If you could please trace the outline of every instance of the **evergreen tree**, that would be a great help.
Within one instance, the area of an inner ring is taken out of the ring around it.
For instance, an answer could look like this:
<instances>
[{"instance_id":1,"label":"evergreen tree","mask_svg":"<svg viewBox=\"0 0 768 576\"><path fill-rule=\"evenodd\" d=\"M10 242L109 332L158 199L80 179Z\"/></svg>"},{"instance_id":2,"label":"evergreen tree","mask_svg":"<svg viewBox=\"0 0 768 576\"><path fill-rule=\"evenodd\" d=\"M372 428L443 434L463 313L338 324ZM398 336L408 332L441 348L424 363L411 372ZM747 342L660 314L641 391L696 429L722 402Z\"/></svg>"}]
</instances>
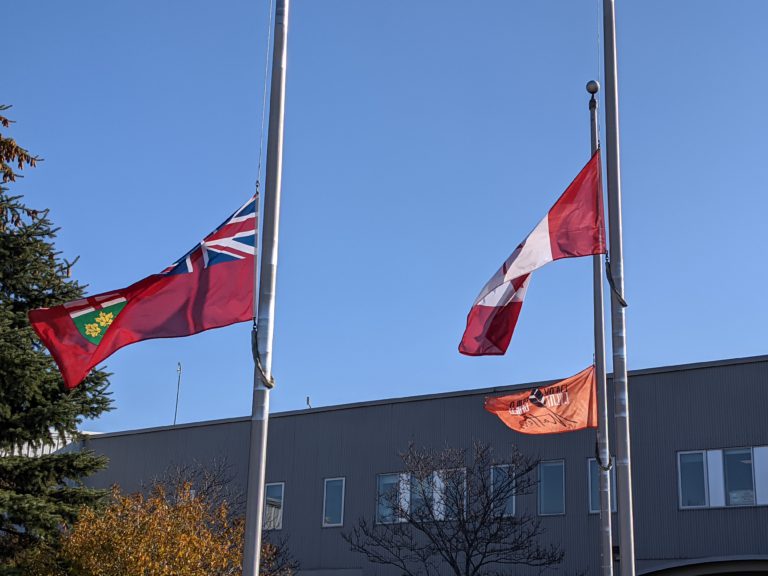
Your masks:
<instances>
[{"instance_id":1,"label":"evergreen tree","mask_svg":"<svg viewBox=\"0 0 768 576\"><path fill-rule=\"evenodd\" d=\"M96 370L74 391L66 391L56 365L29 325L27 314L31 309L56 305L83 297L84 287L68 278L70 265L56 250L53 241L56 231L48 217L48 210L33 210L25 205L21 196L11 194L6 185L15 181L23 167L34 167L37 159L3 133L11 123L4 115L9 106L0 106L0 249L0 573L13 571L17 553L43 541L46 546L55 545L61 526L73 523L82 504L94 505L103 497L104 493L83 487L81 479L103 467L105 460L90 453L75 451L43 455L62 438L77 439L79 424L86 418L93 418L110 409L107 372Z\"/></svg>"}]
</instances>

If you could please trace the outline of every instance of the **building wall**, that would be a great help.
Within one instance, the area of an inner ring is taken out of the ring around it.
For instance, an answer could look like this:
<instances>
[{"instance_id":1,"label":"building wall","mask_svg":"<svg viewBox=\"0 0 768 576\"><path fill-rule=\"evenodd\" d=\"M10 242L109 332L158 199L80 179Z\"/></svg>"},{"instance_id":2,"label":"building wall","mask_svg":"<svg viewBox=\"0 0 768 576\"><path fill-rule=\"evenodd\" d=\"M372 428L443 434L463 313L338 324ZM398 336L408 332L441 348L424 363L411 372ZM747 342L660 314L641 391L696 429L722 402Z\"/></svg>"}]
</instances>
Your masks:
<instances>
[{"instance_id":1,"label":"building wall","mask_svg":"<svg viewBox=\"0 0 768 576\"><path fill-rule=\"evenodd\" d=\"M516 389L509 387L314 409L271 415L266 482L285 482L283 528L293 552L305 570L367 575L398 573L367 564L361 556L352 553L340 536L361 517L374 520L377 474L401 471L400 453L412 442L427 447L470 447L475 439L490 443L500 456L515 446L525 453L543 460L566 460L566 515L542 518L548 538L564 547L568 571L599 572L598 515L588 513L588 459L595 454L595 430L548 436L526 436L509 431L499 420L483 410L483 397ZM768 357L764 357L631 372L630 391L636 554L640 571L686 559L738 556L768 556L768 506L713 509L679 510L678 494L677 451L768 445ZM124 490L134 491L173 465L225 459L232 467L236 483L246 486L249 419L231 420L95 436L86 440L89 447L110 457L110 467L92 478L92 485L105 486L118 482ZM344 527L322 528L324 478L346 478ZM517 506L537 513L536 493L518 499Z\"/></svg>"},{"instance_id":2,"label":"building wall","mask_svg":"<svg viewBox=\"0 0 768 576\"><path fill-rule=\"evenodd\" d=\"M71 435L58 433L56 430L50 429L50 443L35 446L30 444L25 444L9 450L0 450L0 458L14 456L38 457L54 453L68 447L72 442Z\"/></svg>"},{"instance_id":3,"label":"building wall","mask_svg":"<svg viewBox=\"0 0 768 576\"><path fill-rule=\"evenodd\" d=\"M635 377L632 381L631 395L633 479L635 496L636 556L644 565L657 559L689 558L759 554L768 554L768 506L756 507L680 510L678 505L676 452L689 450L733 448L768 445L768 359L763 357L756 361L655 373Z\"/></svg>"}]
</instances>

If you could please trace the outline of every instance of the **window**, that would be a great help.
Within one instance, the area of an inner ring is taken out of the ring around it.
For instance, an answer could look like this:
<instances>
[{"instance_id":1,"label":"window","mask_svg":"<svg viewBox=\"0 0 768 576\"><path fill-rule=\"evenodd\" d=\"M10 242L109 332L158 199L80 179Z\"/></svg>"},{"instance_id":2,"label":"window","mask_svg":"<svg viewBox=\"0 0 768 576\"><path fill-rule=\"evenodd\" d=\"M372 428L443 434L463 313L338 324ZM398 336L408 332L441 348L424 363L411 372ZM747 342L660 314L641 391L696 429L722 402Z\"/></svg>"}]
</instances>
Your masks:
<instances>
[{"instance_id":1,"label":"window","mask_svg":"<svg viewBox=\"0 0 768 576\"><path fill-rule=\"evenodd\" d=\"M411 474L410 479L410 514L418 518L426 518L430 517L433 511L434 499L434 473L430 473L423 478L418 478L415 474Z\"/></svg>"},{"instance_id":2,"label":"window","mask_svg":"<svg viewBox=\"0 0 768 576\"><path fill-rule=\"evenodd\" d=\"M377 500L376 523L390 523L406 521L397 517L397 510L403 511L420 520L447 520L457 518L460 510L466 507L466 470L462 469L433 471L420 478L414 474L382 474L377 477Z\"/></svg>"},{"instance_id":3,"label":"window","mask_svg":"<svg viewBox=\"0 0 768 576\"><path fill-rule=\"evenodd\" d=\"M707 466L706 453L702 451L694 452L682 452L678 454L679 484L679 500L681 508L696 508L708 506L707 481L708 470Z\"/></svg>"},{"instance_id":4,"label":"window","mask_svg":"<svg viewBox=\"0 0 768 576\"><path fill-rule=\"evenodd\" d=\"M565 483L564 479L565 471L565 463L562 459L557 461L547 461L539 463L539 515L560 515L565 514Z\"/></svg>"},{"instance_id":5,"label":"window","mask_svg":"<svg viewBox=\"0 0 768 576\"><path fill-rule=\"evenodd\" d=\"M512 470L509 465L491 466L491 488L495 495L497 490L501 490L504 494L502 495L503 501L498 502L498 509L502 516L514 516L515 512L515 482Z\"/></svg>"},{"instance_id":6,"label":"window","mask_svg":"<svg viewBox=\"0 0 768 576\"><path fill-rule=\"evenodd\" d=\"M263 529L268 530L278 530L282 528L284 489L284 483L270 483L265 485L265 504L263 518Z\"/></svg>"},{"instance_id":7,"label":"window","mask_svg":"<svg viewBox=\"0 0 768 576\"><path fill-rule=\"evenodd\" d=\"M434 513L435 519L440 520L454 520L460 517L460 512L466 509L466 469L447 469L445 470L439 470L433 473Z\"/></svg>"},{"instance_id":8,"label":"window","mask_svg":"<svg viewBox=\"0 0 768 576\"><path fill-rule=\"evenodd\" d=\"M760 506L768 505L768 446L759 446L753 448L753 464L755 483L755 496L756 504Z\"/></svg>"},{"instance_id":9,"label":"window","mask_svg":"<svg viewBox=\"0 0 768 576\"><path fill-rule=\"evenodd\" d=\"M396 513L398 506L402 506L407 505L408 496L408 492L403 489L407 483L408 476L395 473L393 474L383 474L377 476L377 496L376 523L392 523L400 520Z\"/></svg>"},{"instance_id":10,"label":"window","mask_svg":"<svg viewBox=\"0 0 768 576\"><path fill-rule=\"evenodd\" d=\"M752 452L751 448L724 450L723 456L726 502L726 506L747 506L755 504L755 499Z\"/></svg>"},{"instance_id":11,"label":"window","mask_svg":"<svg viewBox=\"0 0 768 576\"><path fill-rule=\"evenodd\" d=\"M323 527L335 527L343 525L344 498L345 488L345 478L338 478L324 479L324 488Z\"/></svg>"},{"instance_id":12,"label":"window","mask_svg":"<svg viewBox=\"0 0 768 576\"><path fill-rule=\"evenodd\" d=\"M739 448L687 451L678 453L678 473L680 508L714 508L768 505L768 446L756 446Z\"/></svg>"},{"instance_id":13,"label":"window","mask_svg":"<svg viewBox=\"0 0 768 576\"><path fill-rule=\"evenodd\" d=\"M600 513L600 485L598 464L595 458L588 459L589 489L589 513ZM610 474L611 504L611 511L616 513L617 507L616 476L616 471L615 466L611 466Z\"/></svg>"}]
</instances>

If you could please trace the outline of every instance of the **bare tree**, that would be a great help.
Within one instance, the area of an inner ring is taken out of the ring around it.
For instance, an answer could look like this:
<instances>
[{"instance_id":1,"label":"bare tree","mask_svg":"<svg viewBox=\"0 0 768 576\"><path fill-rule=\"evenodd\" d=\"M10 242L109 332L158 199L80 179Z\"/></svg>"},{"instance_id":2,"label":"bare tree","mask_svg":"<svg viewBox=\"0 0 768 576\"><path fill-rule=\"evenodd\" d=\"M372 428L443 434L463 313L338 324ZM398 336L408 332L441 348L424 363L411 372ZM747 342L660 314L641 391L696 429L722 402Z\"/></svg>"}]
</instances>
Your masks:
<instances>
[{"instance_id":1,"label":"bare tree","mask_svg":"<svg viewBox=\"0 0 768 576\"><path fill-rule=\"evenodd\" d=\"M154 478L150 486L143 485L142 489L146 491L153 486L161 485L168 489L168 493L172 494L184 485L189 484L197 497L215 507L225 501L233 516L242 516L245 512L245 499L243 491L235 482L235 477L231 465L226 458L218 458L204 464L195 460L190 463L176 464L169 466L161 475Z\"/></svg>"},{"instance_id":2,"label":"bare tree","mask_svg":"<svg viewBox=\"0 0 768 576\"><path fill-rule=\"evenodd\" d=\"M536 484L534 472L538 462L514 450L506 459L496 460L488 444L476 443L472 450L454 449L431 450L411 446L402 455L403 473L380 478L376 517L372 523L361 517L354 529L343 536L353 550L366 556L370 562L394 566L407 576L426 576L452 574L459 576L498 576L511 573L516 565L543 569L559 564L564 557L560 547L540 543L543 530L538 517L524 511L513 509L515 496L531 493Z\"/></svg>"},{"instance_id":3,"label":"bare tree","mask_svg":"<svg viewBox=\"0 0 768 576\"><path fill-rule=\"evenodd\" d=\"M233 520L237 522L244 522L245 506L245 495L235 479L231 464L224 458L218 458L204 464L197 461L189 463L174 465L166 469L163 474L153 480L152 487L162 486L166 489L165 493L169 498L183 490L184 486L190 486L194 496L207 504L213 510L225 502ZM263 535L262 564L260 568L260 576L293 576L299 568L299 564L290 551L288 537L273 530L265 530ZM149 489L145 485L144 492Z\"/></svg>"}]
</instances>

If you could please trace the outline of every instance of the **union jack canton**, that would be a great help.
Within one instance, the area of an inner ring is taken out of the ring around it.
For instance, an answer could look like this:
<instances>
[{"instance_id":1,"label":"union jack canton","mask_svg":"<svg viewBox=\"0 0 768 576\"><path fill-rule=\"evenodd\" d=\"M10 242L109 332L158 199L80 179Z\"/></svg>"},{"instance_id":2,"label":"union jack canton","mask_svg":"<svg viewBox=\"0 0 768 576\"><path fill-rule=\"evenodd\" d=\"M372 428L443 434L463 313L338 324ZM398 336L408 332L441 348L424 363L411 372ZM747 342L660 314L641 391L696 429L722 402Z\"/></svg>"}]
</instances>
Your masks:
<instances>
[{"instance_id":1,"label":"union jack canton","mask_svg":"<svg viewBox=\"0 0 768 576\"><path fill-rule=\"evenodd\" d=\"M201 266L205 268L217 264L254 257L258 203L258 194L252 197L248 202L186 254L164 270L161 274L168 275L185 274L193 272Z\"/></svg>"}]
</instances>

